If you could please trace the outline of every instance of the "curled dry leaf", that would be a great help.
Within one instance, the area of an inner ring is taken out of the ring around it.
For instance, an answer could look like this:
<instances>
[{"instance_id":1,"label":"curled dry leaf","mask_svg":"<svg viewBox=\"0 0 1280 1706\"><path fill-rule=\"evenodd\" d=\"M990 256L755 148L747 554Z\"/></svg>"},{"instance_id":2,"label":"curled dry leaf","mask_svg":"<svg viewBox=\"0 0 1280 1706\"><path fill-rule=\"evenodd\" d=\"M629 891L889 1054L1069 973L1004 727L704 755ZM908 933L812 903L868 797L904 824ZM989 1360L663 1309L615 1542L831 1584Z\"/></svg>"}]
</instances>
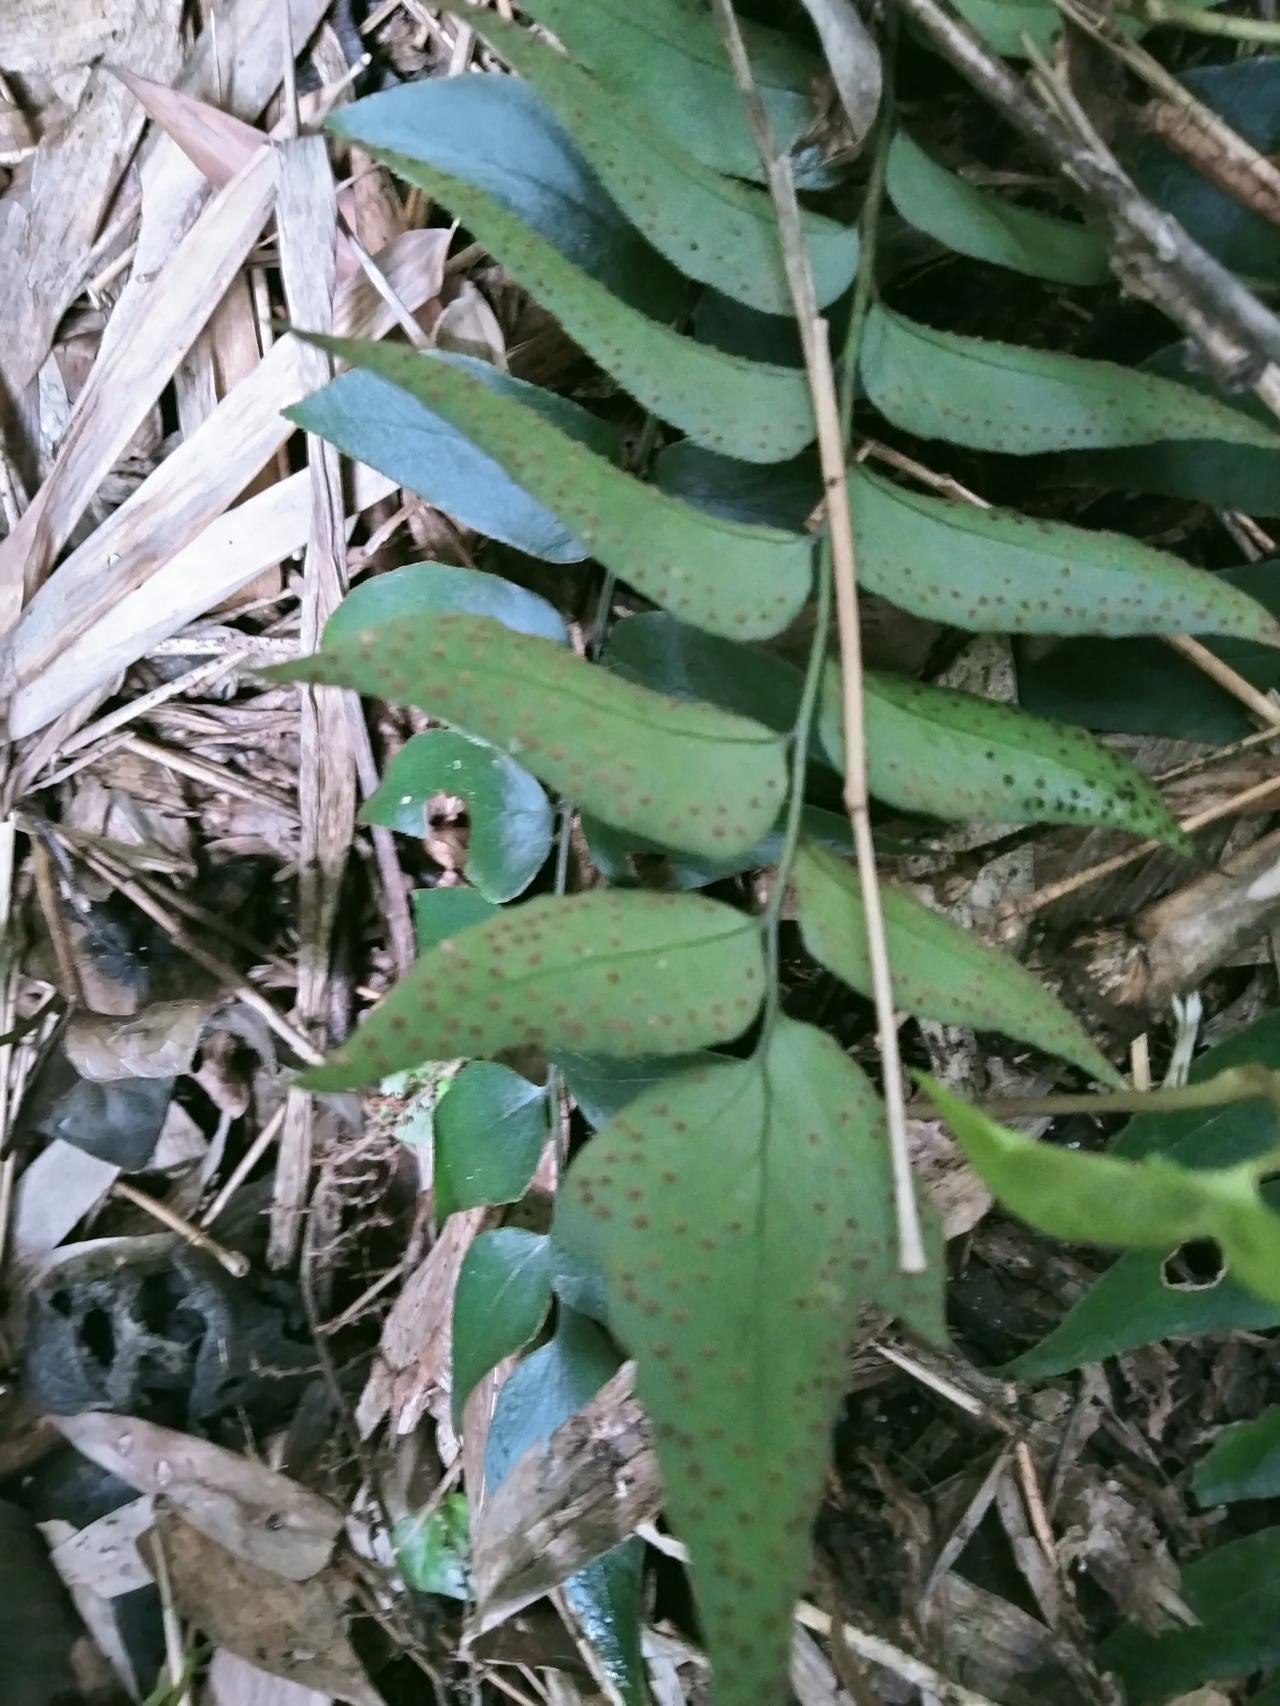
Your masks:
<instances>
[{"instance_id":1,"label":"curled dry leaf","mask_svg":"<svg viewBox=\"0 0 1280 1706\"><path fill-rule=\"evenodd\" d=\"M803 0L820 38L837 91L848 120L854 145L861 143L869 133L879 107L882 89L882 70L879 50L851 0Z\"/></svg>"},{"instance_id":2,"label":"curled dry leaf","mask_svg":"<svg viewBox=\"0 0 1280 1706\"><path fill-rule=\"evenodd\" d=\"M87 1458L146 1494L160 1495L194 1527L248 1566L301 1583L314 1576L328 1563L344 1517L331 1503L282 1475L206 1441L131 1417L92 1412L58 1419L58 1427L71 1444Z\"/></svg>"},{"instance_id":3,"label":"curled dry leaf","mask_svg":"<svg viewBox=\"0 0 1280 1706\"><path fill-rule=\"evenodd\" d=\"M586 1407L523 1455L485 1503L472 1535L472 1586L478 1602L474 1633L482 1634L611 1550L657 1513L662 1501L661 1481L647 1418L634 1396L634 1364L625 1364Z\"/></svg>"},{"instance_id":4,"label":"curled dry leaf","mask_svg":"<svg viewBox=\"0 0 1280 1706\"><path fill-rule=\"evenodd\" d=\"M68 1022L62 1045L69 1061L81 1077L99 1084L137 1078L169 1079L189 1070L212 1002L191 1000L155 1003L135 1015L123 1018L96 1014L78 1014Z\"/></svg>"},{"instance_id":5,"label":"curled dry leaf","mask_svg":"<svg viewBox=\"0 0 1280 1706\"><path fill-rule=\"evenodd\" d=\"M209 1706L329 1706L330 1696L262 1670L223 1648L213 1656L206 1679Z\"/></svg>"},{"instance_id":6,"label":"curled dry leaf","mask_svg":"<svg viewBox=\"0 0 1280 1706\"><path fill-rule=\"evenodd\" d=\"M157 1546L162 1548L177 1611L215 1643L266 1672L357 1706L384 1706L380 1695L370 1685L347 1636L347 1588L335 1571L326 1571L304 1582L286 1580L226 1550L171 1513L160 1513L152 1533L139 1543L149 1563L154 1565Z\"/></svg>"}]
</instances>

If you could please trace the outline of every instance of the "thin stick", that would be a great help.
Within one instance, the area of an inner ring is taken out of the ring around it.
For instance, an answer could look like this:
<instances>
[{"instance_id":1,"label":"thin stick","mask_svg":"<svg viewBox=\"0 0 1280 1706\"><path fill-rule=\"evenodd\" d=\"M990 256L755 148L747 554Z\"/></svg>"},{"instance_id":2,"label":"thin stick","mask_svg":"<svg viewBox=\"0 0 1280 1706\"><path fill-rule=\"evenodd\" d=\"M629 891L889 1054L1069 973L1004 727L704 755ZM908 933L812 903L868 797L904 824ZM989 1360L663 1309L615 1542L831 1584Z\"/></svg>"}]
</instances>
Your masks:
<instances>
[{"instance_id":1,"label":"thin stick","mask_svg":"<svg viewBox=\"0 0 1280 1706\"><path fill-rule=\"evenodd\" d=\"M283 1102L259 1133L206 1210L200 1215L200 1226L205 1229L211 1227L223 1212L229 1202L277 1137L285 1119L285 1106Z\"/></svg>"},{"instance_id":2,"label":"thin stick","mask_svg":"<svg viewBox=\"0 0 1280 1706\"><path fill-rule=\"evenodd\" d=\"M923 1273L927 1264L911 1169L904 1110L903 1079L889 963L869 815L861 642L855 555L847 486L845 443L826 320L819 314L803 233L802 218L788 158L776 149L731 0L713 0L717 20L746 109L774 202L787 281L804 349L828 509L828 525L840 645L845 766L844 801L851 825L865 922L893 1176L900 1268L905 1273Z\"/></svg>"},{"instance_id":3,"label":"thin stick","mask_svg":"<svg viewBox=\"0 0 1280 1706\"><path fill-rule=\"evenodd\" d=\"M1226 664L1201 642L1189 636L1166 636L1166 643L1195 667L1234 697L1262 722L1272 728L1280 728L1280 706L1269 696L1263 693L1238 672Z\"/></svg>"},{"instance_id":4,"label":"thin stick","mask_svg":"<svg viewBox=\"0 0 1280 1706\"><path fill-rule=\"evenodd\" d=\"M841 1622L841 1634L848 1647L862 1660L887 1670L918 1689L928 1691L944 1706L996 1706L989 1698L952 1681L930 1665L868 1631L847 1622ZM834 1621L829 1614L803 1600L795 1608L795 1619L800 1625L826 1638L833 1636Z\"/></svg>"},{"instance_id":5,"label":"thin stick","mask_svg":"<svg viewBox=\"0 0 1280 1706\"><path fill-rule=\"evenodd\" d=\"M250 1261L241 1253L229 1250L161 1202L139 1191L121 1179L112 1185L112 1194L130 1203L175 1233L186 1242L210 1255L233 1277L244 1278L250 1270Z\"/></svg>"},{"instance_id":6,"label":"thin stick","mask_svg":"<svg viewBox=\"0 0 1280 1706\"><path fill-rule=\"evenodd\" d=\"M119 892L161 928L180 949L217 979L220 984L261 1015L268 1024L306 1065L319 1065L324 1055L258 991L242 979L234 967L208 952L174 919L172 915L135 882L120 877L101 865L86 849L78 855L89 865L107 878Z\"/></svg>"},{"instance_id":7,"label":"thin stick","mask_svg":"<svg viewBox=\"0 0 1280 1706\"><path fill-rule=\"evenodd\" d=\"M176 1698L176 1706L190 1706L190 1693L186 1686L187 1666L183 1650L181 1624L175 1605L166 1555L159 1530L153 1530L154 1548L151 1561L160 1601L164 1647L171 1686Z\"/></svg>"}]
</instances>

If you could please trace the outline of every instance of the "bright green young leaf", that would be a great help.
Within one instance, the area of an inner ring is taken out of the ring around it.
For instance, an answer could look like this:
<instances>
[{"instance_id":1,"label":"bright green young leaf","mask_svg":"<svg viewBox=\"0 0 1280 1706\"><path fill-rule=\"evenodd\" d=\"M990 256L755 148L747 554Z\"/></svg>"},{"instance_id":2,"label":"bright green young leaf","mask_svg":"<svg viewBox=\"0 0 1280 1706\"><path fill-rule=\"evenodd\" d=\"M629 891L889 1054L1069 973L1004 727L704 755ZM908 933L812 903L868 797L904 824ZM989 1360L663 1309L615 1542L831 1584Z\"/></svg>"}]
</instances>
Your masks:
<instances>
[{"instance_id":1,"label":"bright green young leaf","mask_svg":"<svg viewBox=\"0 0 1280 1706\"><path fill-rule=\"evenodd\" d=\"M1262 1330L1280 1325L1280 1305L1261 1301L1228 1276L1215 1286L1178 1287L1165 1282L1165 1251L1127 1253L1109 1267L1048 1336L1007 1366L1011 1378L1041 1379L1149 1342L1231 1329ZM1280 1114L1265 1100L1249 1100L1207 1110L1159 1111L1134 1117L1111 1146L1111 1154L1133 1160L1161 1155L1188 1168L1217 1168L1255 1159L1280 1146ZM1273 1013L1205 1052L1192 1066L1191 1081L1201 1081L1227 1068L1255 1062L1280 1068L1280 1013ZM1264 1188L1263 1197L1280 1208L1280 1190L1274 1184Z\"/></svg>"},{"instance_id":2,"label":"bright green young leaf","mask_svg":"<svg viewBox=\"0 0 1280 1706\"><path fill-rule=\"evenodd\" d=\"M763 725L705 705L678 701L621 679L544 640L513 633L490 618L446 614L356 632L281 671L289 679L336 684L425 708L516 758L549 784L606 820L694 853L715 855L747 850L773 826L784 797L786 771L783 740Z\"/></svg>"},{"instance_id":3,"label":"bright green young leaf","mask_svg":"<svg viewBox=\"0 0 1280 1706\"><path fill-rule=\"evenodd\" d=\"M493 392L465 358L441 358L377 342L315 339L323 346L399 385L471 437L510 474L532 488L571 527L593 555L644 594L699 628L744 639L767 637L784 629L803 605L812 585L813 547L808 536L723 521L659 493L568 437L537 413Z\"/></svg>"},{"instance_id":4,"label":"bright green young leaf","mask_svg":"<svg viewBox=\"0 0 1280 1706\"><path fill-rule=\"evenodd\" d=\"M662 254L688 276L768 314L791 315L794 311L782 261L775 214L768 192L711 170L653 126L650 115L653 91L646 89L644 106L637 106L532 35L491 12L474 21L479 34L528 82L571 134L618 205ZM823 307L848 289L857 267L857 231L807 210L801 211L818 304Z\"/></svg>"},{"instance_id":5,"label":"bright green young leaf","mask_svg":"<svg viewBox=\"0 0 1280 1706\"><path fill-rule=\"evenodd\" d=\"M1124 1081L1065 1006L1014 959L930 909L901 887L887 886L880 891L896 1005L908 1011L980 1030L998 1030L1072 1062L1100 1082L1121 1085ZM864 995L872 993L860 883L851 864L818 847L802 844L794 871L799 923L806 949L816 960Z\"/></svg>"},{"instance_id":6,"label":"bright green young leaf","mask_svg":"<svg viewBox=\"0 0 1280 1706\"><path fill-rule=\"evenodd\" d=\"M390 762L379 787L361 810L360 820L421 838L426 830L426 807L431 798L443 793L461 797L467 801L470 822L466 877L486 898L502 904L526 890L547 857L552 841L553 813L542 787L528 772L497 750L453 731L437 729L413 737Z\"/></svg>"},{"instance_id":7,"label":"bright green young leaf","mask_svg":"<svg viewBox=\"0 0 1280 1706\"><path fill-rule=\"evenodd\" d=\"M518 485L464 433L404 391L372 373L356 370L341 374L328 385L293 407L296 422L332 443L350 457L373 467L451 515L458 523L543 560L561 563L581 562L587 550L551 512ZM501 397L537 410L554 426L609 460L617 459L618 434L572 402L507 375L489 363L473 358L436 352L436 360L461 362L472 377Z\"/></svg>"},{"instance_id":8,"label":"bright green young leaf","mask_svg":"<svg viewBox=\"0 0 1280 1706\"><path fill-rule=\"evenodd\" d=\"M338 1090L378 1083L393 1072L429 1061L491 1054L518 1044L620 1055L679 1053L731 1039L745 1029L757 1012L764 988L762 951L756 921L701 896L595 891L573 896L535 899L468 928L421 957L346 1043L300 1081L313 1090Z\"/></svg>"},{"instance_id":9,"label":"bright green young leaf","mask_svg":"<svg viewBox=\"0 0 1280 1706\"><path fill-rule=\"evenodd\" d=\"M1202 1505L1207 1505L1280 1496L1280 1407L1272 1407L1254 1419L1229 1426L1219 1436L1197 1467L1194 1479L1196 1495Z\"/></svg>"},{"instance_id":10,"label":"bright green young leaf","mask_svg":"<svg viewBox=\"0 0 1280 1706\"><path fill-rule=\"evenodd\" d=\"M452 1411L455 1428L459 1428L466 1401L480 1380L505 1357L513 1355L534 1339L544 1323L551 1301L552 1262L549 1239L512 1226L481 1233L469 1247L459 1272L452 1315Z\"/></svg>"},{"instance_id":11,"label":"bright green young leaf","mask_svg":"<svg viewBox=\"0 0 1280 1706\"><path fill-rule=\"evenodd\" d=\"M1280 1664L1280 1527L1271 1527L1220 1546L1182 1569L1178 1593L1200 1624L1156 1635L1131 1624L1122 1627L1102 1644L1098 1656L1105 1669L1117 1671L1125 1686L1125 1699L1134 1706L1153 1706L1180 1697L1209 1680L1221 1682Z\"/></svg>"},{"instance_id":12,"label":"bright green young leaf","mask_svg":"<svg viewBox=\"0 0 1280 1706\"><path fill-rule=\"evenodd\" d=\"M898 131L889 148L885 186L905 221L954 251L1039 278L1066 284L1088 285L1106 282L1110 276L1105 244L1089 227L1024 208L984 189L977 188L936 162L906 132Z\"/></svg>"},{"instance_id":13,"label":"bright green young leaf","mask_svg":"<svg viewBox=\"0 0 1280 1706\"><path fill-rule=\"evenodd\" d=\"M326 624L325 636L332 641L379 624L410 620L432 614L465 614L490 617L512 630L566 645L569 637L564 621L548 601L499 576L475 569L429 561L416 563L369 577L350 591Z\"/></svg>"},{"instance_id":14,"label":"bright green young leaf","mask_svg":"<svg viewBox=\"0 0 1280 1706\"><path fill-rule=\"evenodd\" d=\"M491 1061L472 1061L443 1087L434 1113L436 1205L441 1216L463 1209L519 1201L532 1178L548 1133L546 1090L504 1066Z\"/></svg>"},{"instance_id":15,"label":"bright green young leaf","mask_svg":"<svg viewBox=\"0 0 1280 1706\"><path fill-rule=\"evenodd\" d=\"M401 178L424 189L444 205L562 325L566 333L646 407L709 448L752 462L773 462L793 456L813 439L815 429L811 395L803 370L751 361L721 352L635 310L569 260L492 196L429 164L375 148L374 154Z\"/></svg>"},{"instance_id":16,"label":"bright green young leaf","mask_svg":"<svg viewBox=\"0 0 1280 1706\"><path fill-rule=\"evenodd\" d=\"M553 1338L522 1361L499 1391L485 1446L485 1480L490 1490L498 1487L523 1453L545 1440L564 1422L584 1407L621 1364L616 1350L593 1323L562 1304ZM566 1599L625 1706L649 1706L641 1639L641 1596L645 1543L633 1538L579 1572L562 1586Z\"/></svg>"},{"instance_id":17,"label":"bright green young leaf","mask_svg":"<svg viewBox=\"0 0 1280 1706\"><path fill-rule=\"evenodd\" d=\"M860 578L868 587L915 615L973 631L1117 636L1135 634L1220 634L1280 645L1280 626L1260 604L1223 579L1128 537L937 498L858 469L849 480Z\"/></svg>"},{"instance_id":18,"label":"bright green young leaf","mask_svg":"<svg viewBox=\"0 0 1280 1706\"><path fill-rule=\"evenodd\" d=\"M329 115L329 130L372 151L391 152L427 162L485 192L630 306L663 321L677 316L687 296L687 285L615 206L568 135L527 85L514 78L472 76L416 80L366 97Z\"/></svg>"},{"instance_id":19,"label":"bright green young leaf","mask_svg":"<svg viewBox=\"0 0 1280 1706\"><path fill-rule=\"evenodd\" d=\"M860 1303L872 1301L910 1315L918 1329L941 1336L941 1277L936 1265L922 1283L897 1273L888 1157L881 1106L865 1077L828 1036L784 1019L775 1026L764 1056L701 1069L645 1092L590 1142L570 1171L557 1215L556 1240L587 1259L601 1259L608 1277L611 1325L638 1359L638 1392L652 1419L671 1518L692 1552L695 1591L721 1706L752 1706L781 1696L790 1645L792 1605L808 1570L810 1521L819 1494L832 1423L844 1383L846 1349Z\"/></svg>"},{"instance_id":20,"label":"bright green young leaf","mask_svg":"<svg viewBox=\"0 0 1280 1706\"><path fill-rule=\"evenodd\" d=\"M1044 721L1003 703L871 671L864 680L870 789L876 797L903 810L957 820L1110 825L1161 840L1184 853L1191 848L1151 784L1134 767L1080 729ZM838 677L832 668L825 686L820 725L823 744L834 760L842 751Z\"/></svg>"},{"instance_id":21,"label":"bright green young leaf","mask_svg":"<svg viewBox=\"0 0 1280 1706\"><path fill-rule=\"evenodd\" d=\"M520 10L550 28L578 61L644 113L656 130L673 138L709 168L737 177L760 180L761 170L757 149L711 12L690 0L646 0L642 7L625 0L532 0ZM814 79L822 73L820 63L784 36L743 19L741 27L777 146L790 148L811 123Z\"/></svg>"},{"instance_id":22,"label":"bright green young leaf","mask_svg":"<svg viewBox=\"0 0 1280 1706\"><path fill-rule=\"evenodd\" d=\"M1280 449L1280 433L1209 397L1156 375L1110 363L938 331L877 305L868 317L862 345L861 374L868 399L897 426L909 432L973 448L1019 455L1146 444L1163 440L1210 439Z\"/></svg>"},{"instance_id":23,"label":"bright green young leaf","mask_svg":"<svg viewBox=\"0 0 1280 1706\"><path fill-rule=\"evenodd\" d=\"M469 1515L466 1495L459 1493L446 1494L436 1509L400 1520L395 1526L392 1538L398 1562L406 1583L418 1592L463 1600L470 1596L469 1573Z\"/></svg>"},{"instance_id":24,"label":"bright green young leaf","mask_svg":"<svg viewBox=\"0 0 1280 1706\"><path fill-rule=\"evenodd\" d=\"M975 1169L1007 1210L1051 1236L1115 1247L1172 1251L1183 1243L1201 1238L1216 1241L1234 1277L1266 1301L1280 1302L1280 1217L1265 1204L1259 1192L1259 1164L1247 1162L1214 1169L1190 1169L1159 1156L1137 1161L1058 1148L1027 1137L993 1121L924 1076L920 1081L947 1121Z\"/></svg>"},{"instance_id":25,"label":"bright green young leaf","mask_svg":"<svg viewBox=\"0 0 1280 1706\"><path fill-rule=\"evenodd\" d=\"M413 902L418 949L425 955L442 942L468 928L492 917L497 910L496 905L474 889L462 885L448 888L422 889L414 891Z\"/></svg>"}]
</instances>

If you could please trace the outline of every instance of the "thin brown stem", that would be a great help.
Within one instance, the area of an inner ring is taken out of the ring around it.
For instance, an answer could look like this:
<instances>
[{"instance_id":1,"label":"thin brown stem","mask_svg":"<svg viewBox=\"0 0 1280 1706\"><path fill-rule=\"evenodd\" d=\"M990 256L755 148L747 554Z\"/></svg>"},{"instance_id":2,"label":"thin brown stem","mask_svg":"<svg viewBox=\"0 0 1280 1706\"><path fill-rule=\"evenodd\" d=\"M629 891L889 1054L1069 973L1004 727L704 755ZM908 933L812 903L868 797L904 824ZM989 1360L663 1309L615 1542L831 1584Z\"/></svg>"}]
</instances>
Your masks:
<instances>
[{"instance_id":1,"label":"thin brown stem","mask_svg":"<svg viewBox=\"0 0 1280 1706\"><path fill-rule=\"evenodd\" d=\"M869 816L862 662L855 554L847 485L846 450L826 320L818 312L795 186L788 158L776 150L731 0L714 0L715 12L767 176L775 208L786 275L803 346L826 496L841 661L845 775L844 800L849 817L862 896L892 1164L900 1266L904 1273L924 1272L927 1262L912 1175L904 1109L903 1080L889 962Z\"/></svg>"}]
</instances>

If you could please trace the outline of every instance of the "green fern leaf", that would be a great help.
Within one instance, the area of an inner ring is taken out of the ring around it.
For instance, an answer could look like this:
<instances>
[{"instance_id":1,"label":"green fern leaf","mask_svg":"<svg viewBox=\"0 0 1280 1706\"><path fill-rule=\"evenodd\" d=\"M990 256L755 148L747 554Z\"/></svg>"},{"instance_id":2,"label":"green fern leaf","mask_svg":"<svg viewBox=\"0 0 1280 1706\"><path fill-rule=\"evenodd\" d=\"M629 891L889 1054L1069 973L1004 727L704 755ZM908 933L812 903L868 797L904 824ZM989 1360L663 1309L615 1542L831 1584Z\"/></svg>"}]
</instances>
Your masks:
<instances>
[{"instance_id":1,"label":"green fern leaf","mask_svg":"<svg viewBox=\"0 0 1280 1706\"><path fill-rule=\"evenodd\" d=\"M916 615L974 631L1117 637L1136 634L1207 633L1280 644L1280 626L1261 604L1224 580L1128 537L935 498L859 470L849 480L860 577L869 588Z\"/></svg>"},{"instance_id":2,"label":"green fern leaf","mask_svg":"<svg viewBox=\"0 0 1280 1706\"><path fill-rule=\"evenodd\" d=\"M378 343L315 337L318 345L397 384L471 438L503 469L546 503L601 561L650 598L709 631L750 639L779 633L800 610L812 586L813 548L807 536L723 521L667 497L615 467L529 409L497 394L469 372L470 363ZM310 400L285 414L304 425Z\"/></svg>"},{"instance_id":3,"label":"green fern leaf","mask_svg":"<svg viewBox=\"0 0 1280 1706\"><path fill-rule=\"evenodd\" d=\"M557 318L568 334L644 405L707 447L747 461L772 462L789 458L812 440L815 431L808 383L803 370L736 357L682 335L635 310L589 276L488 193L425 162L377 146L368 134L377 127L366 121L364 140L370 151L400 177L429 191Z\"/></svg>"},{"instance_id":4,"label":"green fern leaf","mask_svg":"<svg viewBox=\"0 0 1280 1706\"><path fill-rule=\"evenodd\" d=\"M577 60L648 116L654 126L714 170L754 181L762 180L758 151L712 15L695 0L648 0L640 7L627 0L531 0L520 8L529 17L551 28ZM822 70L820 62L779 33L743 19L741 26L775 141L780 148L791 148L814 118L812 89Z\"/></svg>"},{"instance_id":5,"label":"green fern leaf","mask_svg":"<svg viewBox=\"0 0 1280 1706\"><path fill-rule=\"evenodd\" d=\"M881 1106L864 1075L826 1035L785 1019L774 1027L762 1056L689 1073L641 1095L588 1145L569 1173L556 1222L555 1239L581 1260L602 1262L608 1279L610 1322L638 1360L638 1393L652 1417L671 1519L691 1549L695 1591L721 1706L756 1706L782 1697L791 1637L791 1612L810 1557L809 1525L819 1495L831 1428L845 1384L845 1355L859 1305L872 1301L906 1316L931 1337L941 1337L941 1275L937 1266L922 1280L906 1280L896 1270L891 1184Z\"/></svg>"},{"instance_id":6,"label":"green fern leaf","mask_svg":"<svg viewBox=\"0 0 1280 1706\"><path fill-rule=\"evenodd\" d=\"M711 855L746 851L771 828L783 805L786 771L783 741L764 725L708 706L683 702L630 683L541 638L515 633L490 618L455 614L419 618L338 635L312 657L279 668L277 678L340 685L427 710L490 744L606 821L690 852Z\"/></svg>"},{"instance_id":7,"label":"green fern leaf","mask_svg":"<svg viewBox=\"0 0 1280 1706\"><path fill-rule=\"evenodd\" d=\"M1036 277L1065 284L1086 285L1105 283L1110 276L1106 246L1091 228L1022 207L988 191L977 188L937 163L906 133L899 130L890 146L886 167L886 187L904 220L955 252Z\"/></svg>"},{"instance_id":8,"label":"green fern leaf","mask_svg":"<svg viewBox=\"0 0 1280 1706\"><path fill-rule=\"evenodd\" d=\"M912 1014L927 1015L947 1023L1003 1032L1073 1063L1102 1083L1120 1086L1124 1081L1062 1002L1011 957L927 907L902 888L887 885L880 891L896 1006ZM794 871L799 924L807 952L850 986L868 997L872 991L860 882L851 865L820 847L802 844Z\"/></svg>"},{"instance_id":9,"label":"green fern leaf","mask_svg":"<svg viewBox=\"0 0 1280 1706\"><path fill-rule=\"evenodd\" d=\"M1185 854L1193 850L1155 788L1131 765L1080 729L1034 717L1011 706L871 671L865 681L869 784L875 797L904 810L956 820L1107 825L1159 840ZM832 671L826 684L821 720L822 742L834 759L842 751L838 676Z\"/></svg>"},{"instance_id":10,"label":"green fern leaf","mask_svg":"<svg viewBox=\"0 0 1280 1706\"><path fill-rule=\"evenodd\" d=\"M483 38L530 84L570 133L620 208L664 256L688 276L764 313L793 314L771 198L762 190L716 173L654 129L647 108L636 107L541 41L492 13L466 15ZM817 302L823 307L849 288L858 265L857 231L804 209L802 218Z\"/></svg>"},{"instance_id":11,"label":"green fern leaf","mask_svg":"<svg viewBox=\"0 0 1280 1706\"><path fill-rule=\"evenodd\" d=\"M860 370L869 400L893 423L909 432L974 448L1018 455L1200 439L1280 448L1280 434L1223 403L1170 380L1115 364L934 330L879 305L869 314L863 341Z\"/></svg>"},{"instance_id":12,"label":"green fern leaf","mask_svg":"<svg viewBox=\"0 0 1280 1706\"><path fill-rule=\"evenodd\" d=\"M763 993L763 962L758 928L753 920L700 896L596 892L565 898L543 898L510 908L441 942L417 962L343 1046L299 1082L322 1092L377 1084L393 1073L461 1055L490 1055L517 1044L627 1056L679 1053L731 1039L751 1023Z\"/></svg>"}]
</instances>

